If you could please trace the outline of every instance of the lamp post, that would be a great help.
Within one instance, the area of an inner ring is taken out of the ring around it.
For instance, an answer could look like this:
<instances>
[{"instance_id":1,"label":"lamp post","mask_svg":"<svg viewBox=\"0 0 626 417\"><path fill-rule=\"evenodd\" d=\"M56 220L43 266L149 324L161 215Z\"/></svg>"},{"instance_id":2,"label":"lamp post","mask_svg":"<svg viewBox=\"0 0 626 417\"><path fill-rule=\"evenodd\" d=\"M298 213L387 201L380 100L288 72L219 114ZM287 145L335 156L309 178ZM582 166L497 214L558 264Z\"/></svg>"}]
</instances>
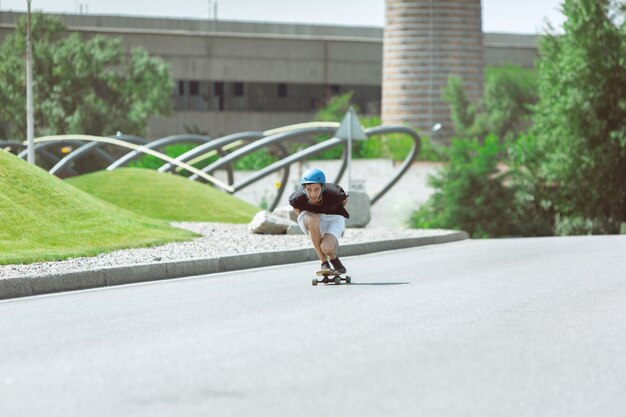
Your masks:
<instances>
[{"instance_id":1,"label":"lamp post","mask_svg":"<svg viewBox=\"0 0 626 417\"><path fill-rule=\"evenodd\" d=\"M27 130L27 161L31 164L35 165L34 142L34 127L33 104L32 71L32 51L31 28L31 0L27 0L27 40L26 63L26 96Z\"/></svg>"}]
</instances>

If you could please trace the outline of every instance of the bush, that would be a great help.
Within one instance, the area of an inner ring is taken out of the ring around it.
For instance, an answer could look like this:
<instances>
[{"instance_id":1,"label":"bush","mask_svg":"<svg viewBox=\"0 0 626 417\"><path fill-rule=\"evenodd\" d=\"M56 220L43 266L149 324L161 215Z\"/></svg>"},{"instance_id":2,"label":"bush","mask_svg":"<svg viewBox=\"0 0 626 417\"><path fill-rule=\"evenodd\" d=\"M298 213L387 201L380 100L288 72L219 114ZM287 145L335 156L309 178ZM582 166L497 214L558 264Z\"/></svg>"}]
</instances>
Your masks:
<instances>
[{"instance_id":1,"label":"bush","mask_svg":"<svg viewBox=\"0 0 626 417\"><path fill-rule=\"evenodd\" d=\"M555 234L560 236L581 235L603 234L607 234L608 230L612 230L616 228L619 230L620 224L612 224L609 219L595 219L585 218L578 216L565 216L557 215L555 225Z\"/></svg>"},{"instance_id":2,"label":"bush","mask_svg":"<svg viewBox=\"0 0 626 417\"><path fill-rule=\"evenodd\" d=\"M128 165L129 167L150 169L155 170L159 168L168 162L151 155L146 154L132 161ZM161 150L156 150L174 158L175 158L194 148L194 145L188 144L176 144L174 145L170 145Z\"/></svg>"},{"instance_id":3,"label":"bush","mask_svg":"<svg viewBox=\"0 0 626 417\"><path fill-rule=\"evenodd\" d=\"M237 160L234 165L234 169L241 170L258 170L263 168L277 161L279 159L274 155L266 148L262 148Z\"/></svg>"},{"instance_id":4,"label":"bush","mask_svg":"<svg viewBox=\"0 0 626 417\"><path fill-rule=\"evenodd\" d=\"M429 184L436 190L432 197L412 215L410 222L414 228L440 228L465 230L474 238L505 236L515 234L514 213L514 191L503 184L508 175L499 171L497 166L503 147L495 136L489 135L482 144L477 140L464 140L454 139L448 151L450 160L440 173L429 178Z\"/></svg>"}]
</instances>

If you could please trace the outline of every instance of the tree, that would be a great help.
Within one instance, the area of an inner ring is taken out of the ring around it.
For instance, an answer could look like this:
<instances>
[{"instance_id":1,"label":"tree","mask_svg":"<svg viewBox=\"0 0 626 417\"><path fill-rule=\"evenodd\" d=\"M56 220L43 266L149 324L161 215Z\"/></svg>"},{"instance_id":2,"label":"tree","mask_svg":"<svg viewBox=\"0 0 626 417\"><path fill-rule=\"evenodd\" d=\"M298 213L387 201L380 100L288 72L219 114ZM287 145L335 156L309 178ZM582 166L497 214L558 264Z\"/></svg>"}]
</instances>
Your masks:
<instances>
[{"instance_id":1,"label":"tree","mask_svg":"<svg viewBox=\"0 0 626 417\"><path fill-rule=\"evenodd\" d=\"M551 202L559 215L555 228L563 234L578 233L619 233L620 223L626 219L626 118L626 29L623 22L623 12L613 7L609 0L564 0L563 11L566 17L562 35L547 35L540 42L540 58L538 64L538 81L539 101L535 108L533 133L537 140L538 151L533 154L540 158L537 181L552 186Z\"/></svg>"},{"instance_id":2,"label":"tree","mask_svg":"<svg viewBox=\"0 0 626 417\"><path fill-rule=\"evenodd\" d=\"M451 76L443 92L443 100L449 104L456 135L461 138L475 138L482 140L489 134L494 134L502 140L512 140L529 127L532 110L532 106L537 100L536 76L534 70L512 65L506 65L498 67L486 67L485 72L485 77L483 97L476 107L470 103L464 91L462 78Z\"/></svg>"},{"instance_id":3,"label":"tree","mask_svg":"<svg viewBox=\"0 0 626 417\"><path fill-rule=\"evenodd\" d=\"M517 233L514 212L514 191L505 185L505 180L508 174L499 170L498 163L503 146L495 135L488 135L482 143L476 139L453 139L451 146L448 148L449 162L437 175L429 177L429 185L435 189L429 200L412 214L411 225L417 228L440 228L465 230L474 238L506 236Z\"/></svg>"},{"instance_id":4,"label":"tree","mask_svg":"<svg viewBox=\"0 0 626 417\"><path fill-rule=\"evenodd\" d=\"M450 107L451 117L457 137L468 137L471 129L475 121L476 113L475 107L469 100L465 92L462 78L455 76L451 76L448 80L448 84L444 87L442 97L444 102L448 103Z\"/></svg>"},{"instance_id":5,"label":"tree","mask_svg":"<svg viewBox=\"0 0 626 417\"><path fill-rule=\"evenodd\" d=\"M145 50L133 48L127 57L120 39L98 35L90 39L83 39L76 33L69 33L60 19L36 13L32 15L34 96L35 112L35 131L37 136L56 134L80 133L98 135L110 135L120 131L128 134L145 135L148 118L157 115L164 115L171 111L171 93L174 86L169 74L169 66L159 58L149 56ZM26 132L25 107L25 65L26 23L24 17L18 21L16 33L8 37L0 47L0 110L0 124L4 123L9 134L16 138L25 138Z\"/></svg>"}]
</instances>

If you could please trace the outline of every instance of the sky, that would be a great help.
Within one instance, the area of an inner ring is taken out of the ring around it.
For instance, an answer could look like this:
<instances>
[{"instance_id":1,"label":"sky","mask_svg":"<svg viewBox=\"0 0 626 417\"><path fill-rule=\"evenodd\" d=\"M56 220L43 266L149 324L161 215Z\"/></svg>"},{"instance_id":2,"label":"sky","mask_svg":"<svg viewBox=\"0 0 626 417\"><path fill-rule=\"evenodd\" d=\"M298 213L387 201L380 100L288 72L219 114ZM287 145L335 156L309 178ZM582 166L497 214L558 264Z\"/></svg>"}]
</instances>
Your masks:
<instances>
[{"instance_id":1,"label":"sky","mask_svg":"<svg viewBox=\"0 0 626 417\"><path fill-rule=\"evenodd\" d=\"M217 18L221 20L237 20L347 25L354 26L375 26L382 27L384 23L384 0L183 0L31 0L32 10L48 12L75 13L85 12L89 14L111 14L205 19L212 18L217 4ZM483 8L483 31L534 34L544 32L546 19L556 28L561 26L563 18L560 8L561 0L482 0ZM27 0L0 0L0 10L26 11Z\"/></svg>"}]
</instances>

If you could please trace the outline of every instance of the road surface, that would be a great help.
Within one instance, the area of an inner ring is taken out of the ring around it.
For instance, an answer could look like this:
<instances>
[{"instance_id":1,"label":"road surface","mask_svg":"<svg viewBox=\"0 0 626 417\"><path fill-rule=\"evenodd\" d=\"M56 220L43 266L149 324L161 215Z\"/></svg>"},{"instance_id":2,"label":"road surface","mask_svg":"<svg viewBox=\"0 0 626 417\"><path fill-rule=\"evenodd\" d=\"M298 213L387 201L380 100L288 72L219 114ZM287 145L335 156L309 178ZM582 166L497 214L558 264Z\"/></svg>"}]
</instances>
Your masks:
<instances>
[{"instance_id":1,"label":"road surface","mask_svg":"<svg viewBox=\"0 0 626 417\"><path fill-rule=\"evenodd\" d=\"M626 401L626 236L466 241L343 259L355 282L351 285L312 287L316 262L0 302L0 416L343 416L624 416Z\"/></svg>"}]
</instances>

